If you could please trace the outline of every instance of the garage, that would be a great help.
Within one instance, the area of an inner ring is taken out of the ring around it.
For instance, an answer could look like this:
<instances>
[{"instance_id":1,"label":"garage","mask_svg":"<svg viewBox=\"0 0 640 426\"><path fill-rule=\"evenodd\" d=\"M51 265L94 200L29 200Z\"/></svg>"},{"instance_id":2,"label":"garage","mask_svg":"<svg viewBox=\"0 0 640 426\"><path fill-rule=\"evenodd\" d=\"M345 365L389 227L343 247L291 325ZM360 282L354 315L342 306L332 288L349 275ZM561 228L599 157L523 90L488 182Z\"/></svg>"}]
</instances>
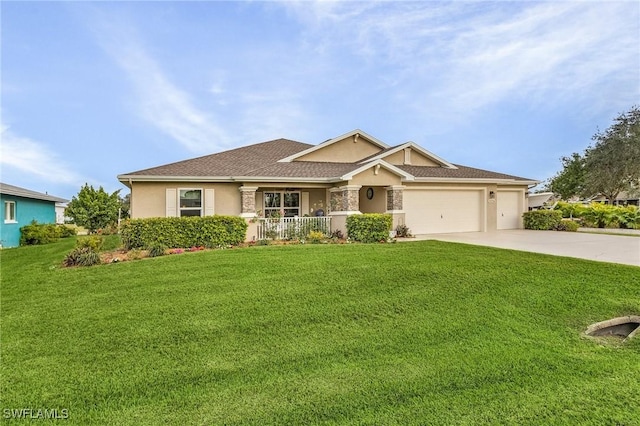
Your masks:
<instances>
[{"instance_id":1,"label":"garage","mask_svg":"<svg viewBox=\"0 0 640 426\"><path fill-rule=\"evenodd\" d=\"M405 213L405 222L413 234L464 232L471 232L484 231L485 213L483 207L483 190L469 189L458 190L449 188L440 190L410 189L406 188L403 195L403 209Z\"/></svg>"},{"instance_id":2,"label":"garage","mask_svg":"<svg viewBox=\"0 0 640 426\"><path fill-rule=\"evenodd\" d=\"M515 191L497 190L497 230L514 229L518 229L522 228L522 217L523 191Z\"/></svg>"}]
</instances>

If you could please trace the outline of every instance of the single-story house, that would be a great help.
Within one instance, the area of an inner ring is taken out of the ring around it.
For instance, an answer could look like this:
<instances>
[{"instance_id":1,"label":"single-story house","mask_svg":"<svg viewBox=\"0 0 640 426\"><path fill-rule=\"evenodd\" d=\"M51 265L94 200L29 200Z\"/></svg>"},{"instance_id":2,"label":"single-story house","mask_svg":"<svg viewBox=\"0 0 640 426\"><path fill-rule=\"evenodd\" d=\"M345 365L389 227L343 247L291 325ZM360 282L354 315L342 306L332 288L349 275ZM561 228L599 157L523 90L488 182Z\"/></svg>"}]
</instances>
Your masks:
<instances>
[{"instance_id":1,"label":"single-story house","mask_svg":"<svg viewBox=\"0 0 640 426\"><path fill-rule=\"evenodd\" d=\"M68 200L11 185L0 183L0 202L2 205L2 217L0 221L0 247L5 248L18 246L20 241L20 228L31 223L34 220L41 224L56 223L56 203L66 203Z\"/></svg>"},{"instance_id":2,"label":"single-story house","mask_svg":"<svg viewBox=\"0 0 640 426\"><path fill-rule=\"evenodd\" d=\"M633 205L640 206L640 192L631 192L621 191L616 198L614 205L620 206L629 205ZM597 202L606 204L610 203L607 197L601 194L597 195L587 199L588 202Z\"/></svg>"},{"instance_id":3,"label":"single-story house","mask_svg":"<svg viewBox=\"0 0 640 426\"><path fill-rule=\"evenodd\" d=\"M411 141L392 146L358 129L315 145L284 139L278 139L204 156L119 175L118 180L131 189L131 218L176 216L233 215L247 218L251 222L246 238L251 239L257 235L251 225L257 218L278 217L326 216L331 218L331 229L344 230L348 215L364 213L388 213L393 216L394 226L405 224L413 234L486 231L522 228L522 214L528 210L527 198L529 186L537 184L535 180L453 164Z\"/></svg>"}]
</instances>

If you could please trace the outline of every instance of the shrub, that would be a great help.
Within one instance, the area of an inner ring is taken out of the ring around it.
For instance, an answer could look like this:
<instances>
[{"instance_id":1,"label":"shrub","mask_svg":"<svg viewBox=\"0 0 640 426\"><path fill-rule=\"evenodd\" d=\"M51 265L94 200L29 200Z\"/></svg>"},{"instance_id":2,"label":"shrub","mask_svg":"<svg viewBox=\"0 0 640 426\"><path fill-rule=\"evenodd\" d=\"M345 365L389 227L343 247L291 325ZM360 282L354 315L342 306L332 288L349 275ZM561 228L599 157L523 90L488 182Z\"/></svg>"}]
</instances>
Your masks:
<instances>
[{"instance_id":1,"label":"shrub","mask_svg":"<svg viewBox=\"0 0 640 426\"><path fill-rule=\"evenodd\" d=\"M20 240L20 245L36 245L45 244L57 241L61 236L62 233L61 228L54 224L39 224L34 219L31 223L20 228L21 235Z\"/></svg>"},{"instance_id":2,"label":"shrub","mask_svg":"<svg viewBox=\"0 0 640 426\"><path fill-rule=\"evenodd\" d=\"M346 223L348 237L356 241L365 243L380 242L386 242L389 238L389 234L392 224L392 216L388 214L361 214L348 216Z\"/></svg>"},{"instance_id":3,"label":"shrub","mask_svg":"<svg viewBox=\"0 0 640 426\"><path fill-rule=\"evenodd\" d=\"M121 228L122 243L126 249L143 248L148 247L155 242L170 248L185 247L198 247L202 246L208 248L224 247L238 244L245 241L247 224L243 218L230 216L221 216L217 215L202 217L178 217L135 219L124 221Z\"/></svg>"},{"instance_id":4,"label":"shrub","mask_svg":"<svg viewBox=\"0 0 640 426\"><path fill-rule=\"evenodd\" d=\"M68 226L64 225L60 224L62 225L58 225L58 227L59 233L61 238L66 238L77 235L77 230L73 227Z\"/></svg>"},{"instance_id":5,"label":"shrub","mask_svg":"<svg viewBox=\"0 0 640 426\"><path fill-rule=\"evenodd\" d=\"M525 229L536 230L553 230L559 225L562 219L562 212L555 210L536 210L534 211L530 211L523 214L524 225Z\"/></svg>"},{"instance_id":6,"label":"shrub","mask_svg":"<svg viewBox=\"0 0 640 426\"><path fill-rule=\"evenodd\" d=\"M166 246L160 243L156 242L154 243L153 243L147 248L149 257L155 257L162 256L164 255L167 248Z\"/></svg>"},{"instance_id":7,"label":"shrub","mask_svg":"<svg viewBox=\"0 0 640 426\"><path fill-rule=\"evenodd\" d=\"M558 231L576 232L580 226L578 222L568 219L570 220L562 220L554 229Z\"/></svg>"},{"instance_id":8,"label":"shrub","mask_svg":"<svg viewBox=\"0 0 640 426\"><path fill-rule=\"evenodd\" d=\"M64 266L70 267L75 266L92 266L101 263L99 254L94 251L91 247L75 247L72 251L68 253L63 262Z\"/></svg>"},{"instance_id":9,"label":"shrub","mask_svg":"<svg viewBox=\"0 0 640 426\"><path fill-rule=\"evenodd\" d=\"M335 240L338 239L344 239L344 237L343 232L339 229L337 229L332 232L331 233L330 238Z\"/></svg>"},{"instance_id":10,"label":"shrub","mask_svg":"<svg viewBox=\"0 0 640 426\"><path fill-rule=\"evenodd\" d=\"M629 229L640 229L640 210L638 207L631 205L624 207L619 207L617 216L621 227Z\"/></svg>"},{"instance_id":11,"label":"shrub","mask_svg":"<svg viewBox=\"0 0 640 426\"><path fill-rule=\"evenodd\" d=\"M98 229L94 232L100 235L113 235L118 234L119 230L117 224L111 224L99 229Z\"/></svg>"},{"instance_id":12,"label":"shrub","mask_svg":"<svg viewBox=\"0 0 640 426\"><path fill-rule=\"evenodd\" d=\"M562 218L580 218L588 208L588 207L578 203L571 203L560 201L555 205L555 210L558 210L562 212Z\"/></svg>"},{"instance_id":13,"label":"shrub","mask_svg":"<svg viewBox=\"0 0 640 426\"><path fill-rule=\"evenodd\" d=\"M582 216L588 226L600 228L610 227L613 224L618 222L617 211L617 207L600 203L591 203L587 209L584 212Z\"/></svg>"},{"instance_id":14,"label":"shrub","mask_svg":"<svg viewBox=\"0 0 640 426\"><path fill-rule=\"evenodd\" d=\"M398 237L407 238L407 237L411 237L412 235L409 228L406 225L402 224L398 224L395 230L397 238Z\"/></svg>"},{"instance_id":15,"label":"shrub","mask_svg":"<svg viewBox=\"0 0 640 426\"><path fill-rule=\"evenodd\" d=\"M104 237L96 235L91 235L93 236L89 236L78 238L76 242L76 247L83 248L91 248L93 251L98 252L101 250L104 244Z\"/></svg>"},{"instance_id":16,"label":"shrub","mask_svg":"<svg viewBox=\"0 0 640 426\"><path fill-rule=\"evenodd\" d=\"M127 258L130 260L137 260L142 258L142 253L140 249L133 249L127 252Z\"/></svg>"},{"instance_id":17,"label":"shrub","mask_svg":"<svg viewBox=\"0 0 640 426\"><path fill-rule=\"evenodd\" d=\"M317 244L321 242L325 237L325 233L320 231L312 231L308 233L307 239L308 241L313 244Z\"/></svg>"}]
</instances>

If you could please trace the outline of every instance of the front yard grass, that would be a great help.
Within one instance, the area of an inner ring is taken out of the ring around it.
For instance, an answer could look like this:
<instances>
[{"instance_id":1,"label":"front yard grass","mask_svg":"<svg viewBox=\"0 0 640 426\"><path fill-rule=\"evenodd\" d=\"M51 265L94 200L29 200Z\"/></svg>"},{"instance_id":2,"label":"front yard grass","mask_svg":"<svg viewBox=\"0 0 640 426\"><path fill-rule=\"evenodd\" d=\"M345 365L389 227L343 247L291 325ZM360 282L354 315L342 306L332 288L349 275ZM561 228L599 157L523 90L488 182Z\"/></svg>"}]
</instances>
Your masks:
<instances>
[{"instance_id":1,"label":"front yard grass","mask_svg":"<svg viewBox=\"0 0 640 426\"><path fill-rule=\"evenodd\" d=\"M373 245L316 245L274 246L200 252L85 268L60 269L59 264L75 242L71 239L44 246L1 251L1 415L11 424L7 409L68 409L68 424L387 424L637 424L640 417L640 338L623 344L585 338L580 334L591 323L623 315L640 313L640 268L436 241Z\"/></svg>"}]
</instances>

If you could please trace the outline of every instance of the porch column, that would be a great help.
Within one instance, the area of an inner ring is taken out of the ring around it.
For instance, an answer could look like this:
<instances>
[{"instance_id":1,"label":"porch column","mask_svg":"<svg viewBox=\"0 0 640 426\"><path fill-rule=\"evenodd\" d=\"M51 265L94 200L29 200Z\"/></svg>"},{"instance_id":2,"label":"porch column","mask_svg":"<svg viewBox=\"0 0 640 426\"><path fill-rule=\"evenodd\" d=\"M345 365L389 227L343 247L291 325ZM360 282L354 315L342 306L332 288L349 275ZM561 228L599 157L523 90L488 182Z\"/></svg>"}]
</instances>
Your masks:
<instances>
[{"instance_id":1,"label":"porch column","mask_svg":"<svg viewBox=\"0 0 640 426\"><path fill-rule=\"evenodd\" d=\"M348 185L337 188L330 188L331 197L330 201L332 214L334 212L340 212L349 214L360 213L359 208L359 191L362 186L360 185Z\"/></svg>"},{"instance_id":2,"label":"porch column","mask_svg":"<svg viewBox=\"0 0 640 426\"><path fill-rule=\"evenodd\" d=\"M398 225L406 225L405 220L405 212L403 209L403 191L406 186L400 185L394 185L386 188L387 192L387 200L386 213L391 214L392 218L392 230L395 230Z\"/></svg>"},{"instance_id":3,"label":"porch column","mask_svg":"<svg viewBox=\"0 0 640 426\"><path fill-rule=\"evenodd\" d=\"M259 187L242 186L239 189L241 193L241 217L247 218L251 218L256 217L256 212L255 195L258 188Z\"/></svg>"},{"instance_id":4,"label":"porch column","mask_svg":"<svg viewBox=\"0 0 640 426\"><path fill-rule=\"evenodd\" d=\"M392 213L398 211L403 211L403 189L406 187L402 185L394 185L386 188L387 192L387 212Z\"/></svg>"},{"instance_id":5,"label":"porch column","mask_svg":"<svg viewBox=\"0 0 640 426\"><path fill-rule=\"evenodd\" d=\"M351 214L356 213L360 213L359 208L359 192L362 187L361 185L349 185L341 187L343 190L343 201L345 209L344 210Z\"/></svg>"}]
</instances>

